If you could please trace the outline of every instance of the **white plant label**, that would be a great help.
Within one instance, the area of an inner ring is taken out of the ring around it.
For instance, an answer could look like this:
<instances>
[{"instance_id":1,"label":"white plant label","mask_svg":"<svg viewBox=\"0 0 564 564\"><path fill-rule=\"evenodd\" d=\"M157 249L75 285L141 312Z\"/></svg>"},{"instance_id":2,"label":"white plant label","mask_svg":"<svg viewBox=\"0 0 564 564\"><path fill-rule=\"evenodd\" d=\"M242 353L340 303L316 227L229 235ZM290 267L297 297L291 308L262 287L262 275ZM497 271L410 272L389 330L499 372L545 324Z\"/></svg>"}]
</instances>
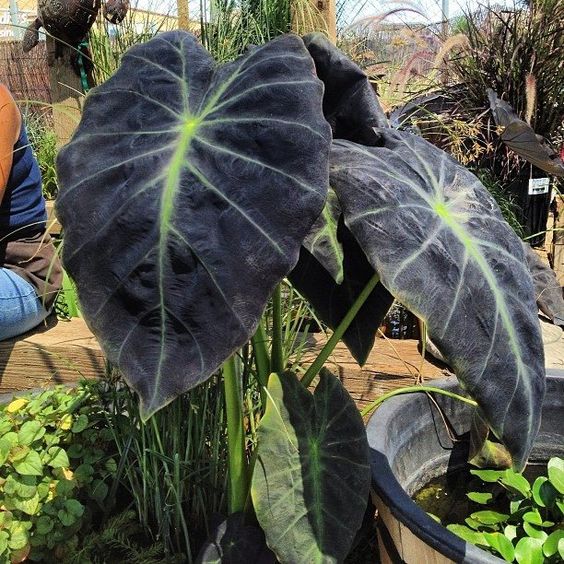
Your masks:
<instances>
[{"instance_id":1,"label":"white plant label","mask_svg":"<svg viewBox=\"0 0 564 564\"><path fill-rule=\"evenodd\" d=\"M547 194L549 191L549 187L550 183L549 178L533 178L529 180L528 191L528 195L536 195Z\"/></svg>"}]
</instances>

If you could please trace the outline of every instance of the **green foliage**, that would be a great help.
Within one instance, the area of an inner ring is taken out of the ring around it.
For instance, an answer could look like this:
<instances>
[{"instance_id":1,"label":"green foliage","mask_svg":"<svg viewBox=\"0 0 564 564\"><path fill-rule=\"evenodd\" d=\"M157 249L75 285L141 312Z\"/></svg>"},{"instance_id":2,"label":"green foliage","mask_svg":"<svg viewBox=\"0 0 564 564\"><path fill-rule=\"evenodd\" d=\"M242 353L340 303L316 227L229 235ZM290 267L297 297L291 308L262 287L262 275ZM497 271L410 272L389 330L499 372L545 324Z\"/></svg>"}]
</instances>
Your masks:
<instances>
[{"instance_id":1,"label":"green foliage","mask_svg":"<svg viewBox=\"0 0 564 564\"><path fill-rule=\"evenodd\" d=\"M472 470L471 473L479 478L482 482L491 484L489 492L470 492L466 494L471 501L495 509L486 509L472 513L466 521L466 525L451 524L446 527L465 540L486 549L509 562L516 562L520 564L552 563L561 562L564 557L564 460L555 456L548 463L548 476L539 476L531 483L523 475L512 470L497 471L487 470ZM496 509L501 507L507 510L502 513Z\"/></svg>"},{"instance_id":2,"label":"green foliage","mask_svg":"<svg viewBox=\"0 0 564 564\"><path fill-rule=\"evenodd\" d=\"M179 397L157 413L146 424L141 421L139 401L136 395L119 380L92 384L105 409L105 415L119 454L118 478L130 493L142 528L147 534L162 538L167 555L184 553L191 563L192 551L197 551L207 536L207 527L212 515L226 513L226 489L227 457L223 387L217 377L213 377L210 381Z\"/></svg>"},{"instance_id":3,"label":"green foliage","mask_svg":"<svg viewBox=\"0 0 564 564\"><path fill-rule=\"evenodd\" d=\"M502 185L493 175L488 169L479 169L474 172L496 201L504 218L520 238L524 238L525 234L523 228L518 218L520 213L520 209L513 196L503 189Z\"/></svg>"},{"instance_id":4,"label":"green foliage","mask_svg":"<svg viewBox=\"0 0 564 564\"><path fill-rule=\"evenodd\" d=\"M95 24L91 29L89 35L89 45L93 66L93 78L95 84L103 84L117 69L125 52L134 45L148 41L159 32L170 27L170 21L167 17L149 12L144 12L134 9L130 9L125 18L119 25L113 25L104 18L98 18Z\"/></svg>"},{"instance_id":5,"label":"green foliage","mask_svg":"<svg viewBox=\"0 0 564 564\"><path fill-rule=\"evenodd\" d=\"M3 407L0 413L0 561L40 560L63 559L74 552L78 542L78 534L90 528L93 515L102 511L107 500L108 484L112 482L115 471L115 460L112 456L112 437L103 425L104 419L95 402L89 401L89 391L81 387L69 390L58 387L38 394L19 397Z\"/></svg>"},{"instance_id":6,"label":"green foliage","mask_svg":"<svg viewBox=\"0 0 564 564\"><path fill-rule=\"evenodd\" d=\"M325 29L323 19L308 0L222 0L216 1L200 0L200 36L202 43L218 62L231 61L245 52L249 45L261 45L278 36L291 31L303 33Z\"/></svg>"},{"instance_id":7,"label":"green foliage","mask_svg":"<svg viewBox=\"0 0 564 564\"><path fill-rule=\"evenodd\" d=\"M51 119L47 113L27 112L24 116L24 120L27 129L28 137L41 171L42 179L43 193L46 199L54 199L58 192L58 184L55 164L57 153L57 138L51 122Z\"/></svg>"},{"instance_id":8,"label":"green foliage","mask_svg":"<svg viewBox=\"0 0 564 564\"><path fill-rule=\"evenodd\" d=\"M564 68L561 63L564 57L561 23L564 19L564 3L560 0L532 0L525 5L518 3L502 10L493 5L486 5L475 12L466 14L464 21L464 33L468 43L463 48L451 51L445 61L453 83L461 85L457 95L462 115L477 116L477 109L488 109L487 89L491 88L501 97L512 106L518 115L532 126L536 133L545 137L557 146L562 142L564 131L564 99L562 95L562 85L564 81ZM499 180L513 180L523 166L523 161L502 146L486 111L480 117L480 143L487 150L481 157L482 165L490 168Z\"/></svg>"},{"instance_id":9,"label":"green foliage","mask_svg":"<svg viewBox=\"0 0 564 564\"><path fill-rule=\"evenodd\" d=\"M78 302L78 297L76 287L65 271L63 274L63 284L61 289L57 296L55 303L55 310L59 318L66 320L76 317L81 317L80 306Z\"/></svg>"},{"instance_id":10,"label":"green foliage","mask_svg":"<svg viewBox=\"0 0 564 564\"><path fill-rule=\"evenodd\" d=\"M75 553L64 560L65 564L105 564L115 562L122 564L171 564L182 562L181 556L173 557L166 555L163 542L156 542L146 547L145 532L138 522L135 511L127 510L109 518L102 528L87 535L81 542Z\"/></svg>"}]
</instances>

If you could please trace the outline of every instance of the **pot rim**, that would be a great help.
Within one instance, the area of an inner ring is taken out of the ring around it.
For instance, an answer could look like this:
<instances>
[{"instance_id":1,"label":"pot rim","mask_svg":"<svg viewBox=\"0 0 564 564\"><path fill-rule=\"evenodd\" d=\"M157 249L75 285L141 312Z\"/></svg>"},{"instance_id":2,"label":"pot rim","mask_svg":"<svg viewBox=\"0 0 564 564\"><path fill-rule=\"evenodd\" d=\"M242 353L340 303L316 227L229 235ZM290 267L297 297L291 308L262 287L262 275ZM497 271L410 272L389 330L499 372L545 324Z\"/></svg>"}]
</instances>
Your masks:
<instances>
[{"instance_id":1,"label":"pot rim","mask_svg":"<svg viewBox=\"0 0 564 564\"><path fill-rule=\"evenodd\" d=\"M386 428L387 422L401 409L404 413L409 412L409 403L420 394L407 394L390 398L379 407L367 423L367 430L370 449L370 457L372 480L372 487L377 495L386 505L394 517L403 524L420 539L447 557L457 562L482 564L504 563L505 561L463 540L429 517L426 512L415 503L395 478L385 453L387 437L378 430ZM455 389L459 384L454 376L446 379L434 380L431 385L445 389ZM564 380L564 370L550 369L546 373L547 378Z\"/></svg>"}]
</instances>

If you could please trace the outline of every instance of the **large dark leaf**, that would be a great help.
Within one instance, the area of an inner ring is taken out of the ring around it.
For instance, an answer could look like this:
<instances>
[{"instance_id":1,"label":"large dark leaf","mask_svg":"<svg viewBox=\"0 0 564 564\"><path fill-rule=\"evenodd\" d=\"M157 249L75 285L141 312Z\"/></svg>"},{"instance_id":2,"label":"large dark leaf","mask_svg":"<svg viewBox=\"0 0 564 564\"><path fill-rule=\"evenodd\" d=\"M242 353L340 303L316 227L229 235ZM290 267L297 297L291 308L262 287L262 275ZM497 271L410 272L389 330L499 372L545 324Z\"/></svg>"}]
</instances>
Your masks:
<instances>
[{"instance_id":1,"label":"large dark leaf","mask_svg":"<svg viewBox=\"0 0 564 564\"><path fill-rule=\"evenodd\" d=\"M444 153L422 139L403 132L381 129L384 146L370 148L343 141L336 141L332 152L331 183L339 196L346 223L390 292L426 323L430 335L471 396L477 400L489 424L511 453L515 467L522 468L539 426L541 404L544 392L544 358L533 288L520 241L502 217L498 207L487 191L473 175Z\"/></svg>"},{"instance_id":2,"label":"large dark leaf","mask_svg":"<svg viewBox=\"0 0 564 564\"><path fill-rule=\"evenodd\" d=\"M336 237L342 250L343 270L343 279L340 284L336 283L324 265L328 262L326 253L319 255L310 253L307 249L302 248L299 261L288 277L293 286L310 302L316 313L330 328L336 329L368 282L374 274L374 270L366 258L364 253L350 232L341 221L336 230ZM373 346L378 328L394 301L394 297L379 283L374 289L349 326L342 339L359 365L364 365Z\"/></svg>"},{"instance_id":3,"label":"large dark leaf","mask_svg":"<svg viewBox=\"0 0 564 564\"><path fill-rule=\"evenodd\" d=\"M551 175L564 176L564 163L556 151L551 148L543 137L535 133L531 126L519 118L511 106L499 98L493 90L488 89L487 93L494 119L496 124L504 128L501 134L501 139L510 149L530 163Z\"/></svg>"},{"instance_id":4,"label":"large dark leaf","mask_svg":"<svg viewBox=\"0 0 564 564\"><path fill-rule=\"evenodd\" d=\"M219 69L191 34L171 31L128 51L118 72L109 81L89 94L80 126L72 140L59 154L58 169L62 187L56 210L65 230L63 262L76 282L84 315L110 360L120 366L130 384L140 393L144 417L205 379L252 335L271 291L297 262L300 245L323 207L327 192L329 127L322 116L322 84L314 75L313 63L299 36L284 36Z\"/></svg>"},{"instance_id":5,"label":"large dark leaf","mask_svg":"<svg viewBox=\"0 0 564 564\"><path fill-rule=\"evenodd\" d=\"M258 526L249 525L245 523L245 516L241 513L234 513L218 525L211 537L202 548L196 562L202 564L276 564L276 558L266 545L264 533Z\"/></svg>"},{"instance_id":6,"label":"large dark leaf","mask_svg":"<svg viewBox=\"0 0 564 564\"><path fill-rule=\"evenodd\" d=\"M523 245L528 266L533 278L537 305L540 310L556 325L564 327L564 299L562 293L562 288L554 271L547 265L543 262L539 256L527 243L523 243Z\"/></svg>"},{"instance_id":7,"label":"large dark leaf","mask_svg":"<svg viewBox=\"0 0 564 564\"><path fill-rule=\"evenodd\" d=\"M372 145L378 143L378 135L374 132L373 127L388 127L387 119L379 103L373 88L364 72L329 41L326 36L320 33L314 33L304 36L304 42L315 62L317 75L325 83L325 92L323 102L324 115L332 128L334 137L349 140L367 145Z\"/></svg>"},{"instance_id":8,"label":"large dark leaf","mask_svg":"<svg viewBox=\"0 0 564 564\"><path fill-rule=\"evenodd\" d=\"M268 387L269 400L258 430L258 455L251 486L252 498L258 520L266 536L267 543L282 563L335 563L343 561L362 522L368 499L370 482L367 439L362 419L352 399L336 377L323 370L314 394L305 389L293 374L271 375Z\"/></svg>"}]
</instances>

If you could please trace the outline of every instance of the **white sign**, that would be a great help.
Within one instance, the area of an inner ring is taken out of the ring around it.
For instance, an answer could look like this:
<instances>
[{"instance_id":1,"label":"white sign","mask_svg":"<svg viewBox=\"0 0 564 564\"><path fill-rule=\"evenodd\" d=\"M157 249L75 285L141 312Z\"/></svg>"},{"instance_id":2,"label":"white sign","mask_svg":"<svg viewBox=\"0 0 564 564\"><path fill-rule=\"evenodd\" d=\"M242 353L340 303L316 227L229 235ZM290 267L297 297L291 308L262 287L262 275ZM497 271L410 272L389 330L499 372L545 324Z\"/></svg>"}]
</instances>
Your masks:
<instances>
[{"instance_id":1,"label":"white sign","mask_svg":"<svg viewBox=\"0 0 564 564\"><path fill-rule=\"evenodd\" d=\"M549 178L533 178L529 180L528 191L528 195L536 195L547 194L549 191L550 182Z\"/></svg>"}]
</instances>

